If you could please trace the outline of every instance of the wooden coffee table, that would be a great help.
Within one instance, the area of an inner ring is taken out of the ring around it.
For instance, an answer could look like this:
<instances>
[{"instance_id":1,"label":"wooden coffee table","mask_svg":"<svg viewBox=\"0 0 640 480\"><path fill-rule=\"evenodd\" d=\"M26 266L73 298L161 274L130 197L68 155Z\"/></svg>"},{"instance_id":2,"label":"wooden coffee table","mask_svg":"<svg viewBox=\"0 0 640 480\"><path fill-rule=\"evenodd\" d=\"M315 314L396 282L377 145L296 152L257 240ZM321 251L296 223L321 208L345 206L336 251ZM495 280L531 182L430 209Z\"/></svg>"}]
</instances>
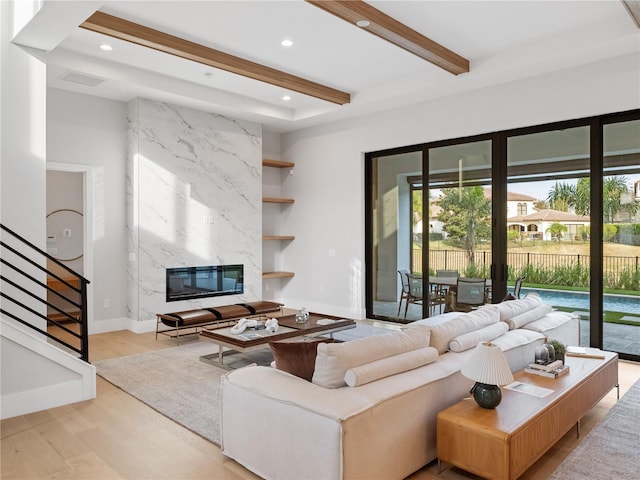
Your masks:
<instances>
[{"instance_id":1,"label":"wooden coffee table","mask_svg":"<svg viewBox=\"0 0 640 480\"><path fill-rule=\"evenodd\" d=\"M338 331L355 328L356 322L350 319L316 313L310 313L309 320L301 324L295 322L295 315L287 315L277 318L279 325L277 332L271 334L264 329L257 330L248 328L240 334L231 333L231 327L211 328L203 328L200 334L203 338L209 340L218 345L218 352L201 357L201 360L222 368L231 369L224 362L224 356L240 352L245 352L265 347L270 342L303 337L312 337L325 334L330 335Z\"/></svg>"},{"instance_id":2,"label":"wooden coffee table","mask_svg":"<svg viewBox=\"0 0 640 480\"><path fill-rule=\"evenodd\" d=\"M618 386L618 354L610 352L603 352L605 359L566 357L566 362L570 367L570 373L557 379L542 377L520 371L513 375L516 381L550 390L549 394L541 398L529 394L503 388L503 400L495 410L480 408L471 397L467 398L440 412L437 418L437 452L438 462L446 462L487 479L516 479L522 474L575 425L579 434L579 420L614 387Z\"/></svg>"}]
</instances>

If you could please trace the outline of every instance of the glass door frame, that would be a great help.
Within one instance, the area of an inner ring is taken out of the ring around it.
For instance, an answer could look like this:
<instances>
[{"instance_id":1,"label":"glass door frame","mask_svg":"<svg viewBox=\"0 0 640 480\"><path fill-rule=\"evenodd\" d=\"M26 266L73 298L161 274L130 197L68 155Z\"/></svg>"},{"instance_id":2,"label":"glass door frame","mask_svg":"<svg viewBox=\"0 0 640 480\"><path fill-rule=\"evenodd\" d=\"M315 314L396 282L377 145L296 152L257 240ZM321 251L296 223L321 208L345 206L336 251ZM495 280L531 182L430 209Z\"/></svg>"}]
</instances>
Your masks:
<instances>
[{"instance_id":1,"label":"glass door frame","mask_svg":"<svg viewBox=\"0 0 640 480\"><path fill-rule=\"evenodd\" d=\"M603 199L604 149L603 130L605 125L640 119L640 109L556 122L454 139L439 141L387 150L365 153L365 219L366 313L368 318L377 318L373 314L372 278L369 269L373 262L372 213L372 159L398 153L422 151L423 159L423 174L429 179L429 149L488 139L492 141L492 198L493 206L492 241L492 261L491 276L493 284L493 302L499 302L507 291L507 227L506 222L507 190L507 140L512 137L521 135L582 126L588 126L590 131L589 139L590 145L589 157L591 186L590 254L591 258L590 297L590 346L603 348L603 221L602 217ZM429 235L425 234L425 221L423 217L423 272L428 272ZM640 361L640 355L621 353L619 358ZM423 206L428 205L427 188L423 188ZM424 291L428 291L428 278L424 277L423 282ZM428 305L423 305L423 316L428 317ZM430 182L423 182L427 187Z\"/></svg>"}]
</instances>

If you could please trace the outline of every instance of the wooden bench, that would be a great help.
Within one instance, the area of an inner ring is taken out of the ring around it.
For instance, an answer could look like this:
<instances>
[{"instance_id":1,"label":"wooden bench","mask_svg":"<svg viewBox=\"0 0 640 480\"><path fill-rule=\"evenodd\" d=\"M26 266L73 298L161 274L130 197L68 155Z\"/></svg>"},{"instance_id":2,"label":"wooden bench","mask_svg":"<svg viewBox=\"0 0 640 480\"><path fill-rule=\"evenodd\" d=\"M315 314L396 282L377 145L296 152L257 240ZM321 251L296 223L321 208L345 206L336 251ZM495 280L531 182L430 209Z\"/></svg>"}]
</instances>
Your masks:
<instances>
[{"instance_id":1,"label":"wooden bench","mask_svg":"<svg viewBox=\"0 0 640 480\"><path fill-rule=\"evenodd\" d=\"M254 302L243 303L213 307L161 314L157 314L156 341L159 333L178 340L178 345L181 336L197 334L199 328L215 324L224 324L233 322L242 318L253 318L265 316L272 314L282 315L282 304L269 301L258 301ZM169 328L161 329L162 325ZM188 330L187 334L183 330Z\"/></svg>"}]
</instances>

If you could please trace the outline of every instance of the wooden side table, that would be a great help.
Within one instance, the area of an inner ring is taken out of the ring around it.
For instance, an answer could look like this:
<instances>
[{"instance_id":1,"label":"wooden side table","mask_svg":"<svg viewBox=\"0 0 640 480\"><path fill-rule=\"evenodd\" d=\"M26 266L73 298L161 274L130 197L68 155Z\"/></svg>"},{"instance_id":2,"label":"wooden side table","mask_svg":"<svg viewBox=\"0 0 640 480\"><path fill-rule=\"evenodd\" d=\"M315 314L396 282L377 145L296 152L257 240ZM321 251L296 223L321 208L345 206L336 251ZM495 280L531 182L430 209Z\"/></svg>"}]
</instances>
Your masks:
<instances>
[{"instance_id":1,"label":"wooden side table","mask_svg":"<svg viewBox=\"0 0 640 480\"><path fill-rule=\"evenodd\" d=\"M503 388L503 400L495 410L480 408L471 397L467 398L440 412L437 418L437 452L438 462L446 462L487 479L516 479L521 475L575 425L579 425L580 419L614 387L618 385L618 354L610 352L603 352L605 359L567 357L566 363L571 367L570 373L557 379L545 378L520 371L513 375L516 381L553 390L546 396L541 398L524 393Z\"/></svg>"}]
</instances>

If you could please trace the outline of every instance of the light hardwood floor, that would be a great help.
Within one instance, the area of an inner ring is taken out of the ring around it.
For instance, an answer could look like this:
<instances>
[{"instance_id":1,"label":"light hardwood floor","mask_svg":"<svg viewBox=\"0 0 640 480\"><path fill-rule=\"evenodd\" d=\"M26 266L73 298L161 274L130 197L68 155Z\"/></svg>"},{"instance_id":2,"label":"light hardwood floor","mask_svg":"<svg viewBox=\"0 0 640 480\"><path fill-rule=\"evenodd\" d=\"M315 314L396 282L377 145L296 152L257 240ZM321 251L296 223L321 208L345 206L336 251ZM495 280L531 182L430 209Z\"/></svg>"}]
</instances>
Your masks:
<instances>
[{"instance_id":1,"label":"light hardwood floor","mask_svg":"<svg viewBox=\"0 0 640 480\"><path fill-rule=\"evenodd\" d=\"M221 454L219 447L180 426L102 379L98 377L96 399L1 421L1 476L2 480L53 479L177 479L257 479L255 475ZM126 331L121 331L90 336L90 359L94 361L175 346L175 340L161 337L156 343L153 333L137 334ZM525 479L545 479L579 442L572 430L549 452L521 477ZM412 480L442 480L478 478L456 469L447 469L438 476L436 463L432 462L408 478ZM582 438L601 420L616 400L614 389L582 421ZM640 376L640 364L620 361L619 376L622 395ZM264 448L278 448L266 444Z\"/></svg>"}]
</instances>

